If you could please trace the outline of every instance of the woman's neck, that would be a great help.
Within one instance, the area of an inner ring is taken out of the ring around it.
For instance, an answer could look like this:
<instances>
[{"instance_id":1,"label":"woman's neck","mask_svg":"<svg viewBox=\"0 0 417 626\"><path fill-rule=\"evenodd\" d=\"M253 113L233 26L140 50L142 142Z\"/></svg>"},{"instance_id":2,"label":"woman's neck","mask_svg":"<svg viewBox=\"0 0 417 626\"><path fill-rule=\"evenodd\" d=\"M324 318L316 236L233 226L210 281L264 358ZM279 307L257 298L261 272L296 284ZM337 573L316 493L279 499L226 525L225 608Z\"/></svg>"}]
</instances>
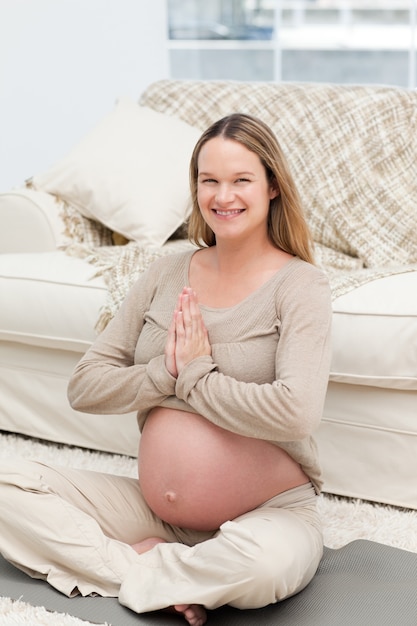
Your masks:
<instances>
[{"instance_id":1,"label":"woman's neck","mask_svg":"<svg viewBox=\"0 0 417 626\"><path fill-rule=\"evenodd\" d=\"M267 240L260 243L251 241L247 242L219 242L212 248L212 261L219 273L231 275L239 275L246 272L251 269L261 268L268 264L269 259L274 259L280 251Z\"/></svg>"}]
</instances>

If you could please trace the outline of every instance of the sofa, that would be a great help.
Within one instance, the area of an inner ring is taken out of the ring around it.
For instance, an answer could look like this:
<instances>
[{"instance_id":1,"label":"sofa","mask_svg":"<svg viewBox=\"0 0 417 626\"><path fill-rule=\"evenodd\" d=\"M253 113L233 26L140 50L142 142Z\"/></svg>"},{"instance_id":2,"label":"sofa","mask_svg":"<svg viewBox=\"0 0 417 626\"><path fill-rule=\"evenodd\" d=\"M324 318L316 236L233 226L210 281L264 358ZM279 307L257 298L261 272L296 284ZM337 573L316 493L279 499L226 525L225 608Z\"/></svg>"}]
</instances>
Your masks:
<instances>
[{"instance_id":1,"label":"sofa","mask_svg":"<svg viewBox=\"0 0 417 626\"><path fill-rule=\"evenodd\" d=\"M55 164L0 196L0 429L55 442L126 455L136 455L139 436L135 415L84 415L70 408L65 390L73 367L119 306L131 284L155 258L191 247L186 238L186 220L189 213L188 164L194 142L205 127L222 116L240 110L260 117L273 128L286 153L304 205L315 242L317 263L328 273L333 297L333 357L322 422L316 434L323 466L324 492L417 509L417 92L394 87L361 85L161 80L150 85L136 102L120 97L113 108L67 155L58 155Z\"/></svg>"}]
</instances>

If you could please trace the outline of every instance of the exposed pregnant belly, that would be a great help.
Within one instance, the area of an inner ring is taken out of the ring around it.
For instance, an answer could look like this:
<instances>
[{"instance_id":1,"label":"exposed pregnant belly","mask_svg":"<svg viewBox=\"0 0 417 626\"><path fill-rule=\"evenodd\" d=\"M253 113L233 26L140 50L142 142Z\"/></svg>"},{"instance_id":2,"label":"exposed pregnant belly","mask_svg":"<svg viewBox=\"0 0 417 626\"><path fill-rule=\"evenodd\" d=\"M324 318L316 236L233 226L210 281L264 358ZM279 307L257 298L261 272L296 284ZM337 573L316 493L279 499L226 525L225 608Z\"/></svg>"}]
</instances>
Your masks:
<instances>
[{"instance_id":1,"label":"exposed pregnant belly","mask_svg":"<svg viewBox=\"0 0 417 626\"><path fill-rule=\"evenodd\" d=\"M164 521L182 527L200 530L214 530L224 522L255 508L272 497L286 490L308 482L308 479L300 467L286 452L269 442L240 436L220 428L198 415L177 410L157 407L149 415L142 432L139 454L139 479L144 496L151 509Z\"/></svg>"}]
</instances>

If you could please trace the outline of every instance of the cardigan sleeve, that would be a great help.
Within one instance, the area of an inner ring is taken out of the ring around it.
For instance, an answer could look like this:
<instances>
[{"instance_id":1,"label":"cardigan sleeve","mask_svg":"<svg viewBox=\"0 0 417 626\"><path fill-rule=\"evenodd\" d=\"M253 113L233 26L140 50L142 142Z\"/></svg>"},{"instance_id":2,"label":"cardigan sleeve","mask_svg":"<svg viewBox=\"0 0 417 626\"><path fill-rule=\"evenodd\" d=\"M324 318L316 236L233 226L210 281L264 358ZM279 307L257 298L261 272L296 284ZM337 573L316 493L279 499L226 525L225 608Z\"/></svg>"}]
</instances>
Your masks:
<instances>
[{"instance_id":1,"label":"cardigan sleeve","mask_svg":"<svg viewBox=\"0 0 417 626\"><path fill-rule=\"evenodd\" d=\"M175 378L170 375L165 366L165 359L163 354L155 356L145 364L135 364L135 352L139 336L144 324L144 315L150 304L154 287L156 283L158 263L154 263L132 287L117 313L106 328L99 336L75 368L68 385L68 397L72 408L83 412L99 414L124 413L137 410L146 410L163 403L165 399L175 393Z\"/></svg>"},{"instance_id":2,"label":"cardigan sleeve","mask_svg":"<svg viewBox=\"0 0 417 626\"><path fill-rule=\"evenodd\" d=\"M303 280L292 285L276 305L281 324L280 335L275 360L276 379L270 383L260 384L238 380L229 375L223 375L210 356L200 357L191 362L181 371L176 384L176 395L183 400L195 411L221 427L242 435L273 441L287 442L304 439L315 430L321 419L329 374L331 351L330 339L332 313L329 284L326 276L315 268L314 276L308 273Z\"/></svg>"}]
</instances>

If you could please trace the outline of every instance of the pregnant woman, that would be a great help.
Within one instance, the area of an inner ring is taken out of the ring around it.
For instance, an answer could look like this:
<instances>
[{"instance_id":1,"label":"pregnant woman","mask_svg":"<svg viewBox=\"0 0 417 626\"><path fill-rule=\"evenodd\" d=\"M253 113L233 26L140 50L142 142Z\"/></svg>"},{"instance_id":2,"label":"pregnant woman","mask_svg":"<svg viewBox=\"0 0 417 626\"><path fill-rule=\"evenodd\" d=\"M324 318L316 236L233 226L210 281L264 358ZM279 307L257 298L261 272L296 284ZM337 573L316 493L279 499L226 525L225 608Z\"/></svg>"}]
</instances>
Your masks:
<instances>
[{"instance_id":1,"label":"pregnant woman","mask_svg":"<svg viewBox=\"0 0 417 626\"><path fill-rule=\"evenodd\" d=\"M200 138L191 157L190 176L193 206L188 234L196 249L158 259L133 286L119 311L78 364L69 385L69 398L74 409L97 414L137 412L140 432L138 479L52 467L29 461L3 462L0 477L0 551L9 560L30 575L43 578L67 595L92 593L118 597L120 602L138 613L167 608L182 614L190 626L201 626L207 619L206 610L228 604L242 609L262 607L300 592L314 576L322 555L322 535L315 503L321 487L320 467L313 434L320 422L329 373L331 304L328 280L313 263L311 240L294 183L274 133L259 119L236 113L213 124Z\"/></svg>"}]
</instances>

